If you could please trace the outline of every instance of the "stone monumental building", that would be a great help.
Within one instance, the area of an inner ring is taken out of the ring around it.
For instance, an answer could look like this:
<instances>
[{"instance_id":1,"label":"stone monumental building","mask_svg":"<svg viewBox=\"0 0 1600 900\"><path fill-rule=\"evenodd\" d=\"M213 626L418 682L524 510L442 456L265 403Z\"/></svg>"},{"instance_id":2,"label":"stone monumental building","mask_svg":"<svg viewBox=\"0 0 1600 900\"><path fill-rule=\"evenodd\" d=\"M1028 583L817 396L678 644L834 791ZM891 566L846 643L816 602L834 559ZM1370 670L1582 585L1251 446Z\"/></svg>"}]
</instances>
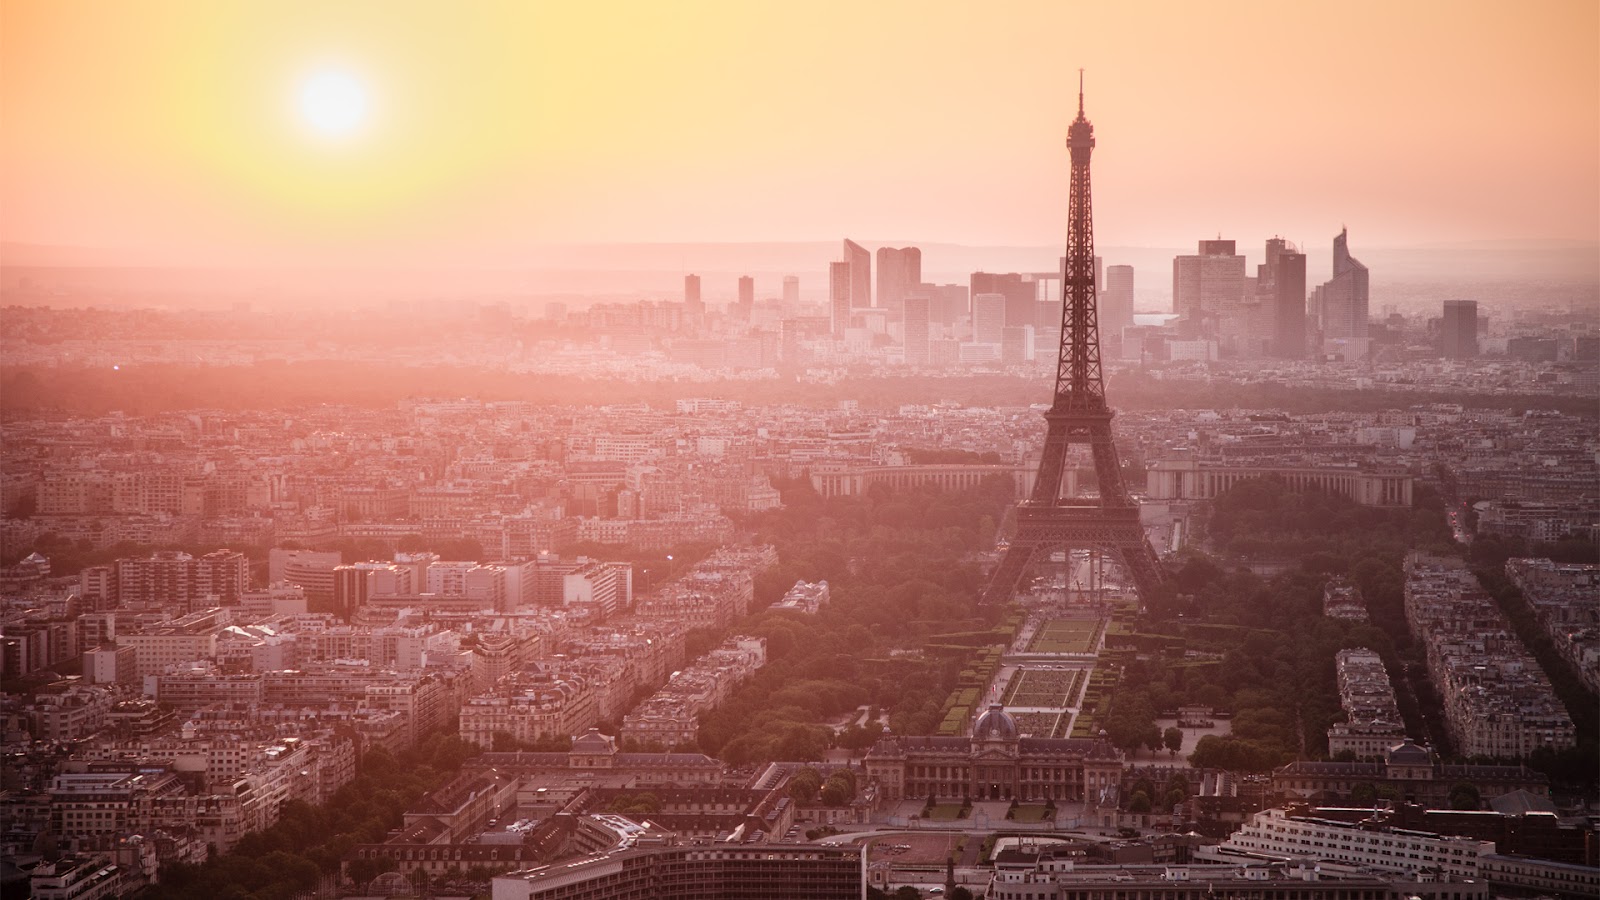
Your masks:
<instances>
[{"instance_id":1,"label":"stone monumental building","mask_svg":"<svg viewBox=\"0 0 1600 900\"><path fill-rule=\"evenodd\" d=\"M921 798L986 800L1051 801L1095 804L1122 780L1123 754L1104 739L1039 738L1020 735L1015 719L995 703L977 719L971 736L888 736L876 742L864 759L868 775L877 779L885 801Z\"/></svg>"}]
</instances>

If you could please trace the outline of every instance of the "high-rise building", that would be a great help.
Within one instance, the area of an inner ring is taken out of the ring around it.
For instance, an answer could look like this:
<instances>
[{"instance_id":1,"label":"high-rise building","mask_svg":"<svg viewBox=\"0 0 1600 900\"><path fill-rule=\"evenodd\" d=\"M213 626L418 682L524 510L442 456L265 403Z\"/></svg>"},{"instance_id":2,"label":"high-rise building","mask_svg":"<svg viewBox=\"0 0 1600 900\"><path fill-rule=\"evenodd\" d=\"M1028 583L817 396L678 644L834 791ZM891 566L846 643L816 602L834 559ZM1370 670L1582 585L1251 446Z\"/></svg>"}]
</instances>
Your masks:
<instances>
[{"instance_id":1,"label":"high-rise building","mask_svg":"<svg viewBox=\"0 0 1600 900\"><path fill-rule=\"evenodd\" d=\"M791 308L799 303L799 276L789 275L783 278L782 302L786 308Z\"/></svg>"},{"instance_id":2,"label":"high-rise building","mask_svg":"<svg viewBox=\"0 0 1600 900\"><path fill-rule=\"evenodd\" d=\"M1477 305L1476 301L1446 300L1443 304L1443 317L1441 339L1443 356L1450 358L1472 358L1478 354L1477 331Z\"/></svg>"},{"instance_id":3,"label":"high-rise building","mask_svg":"<svg viewBox=\"0 0 1600 900\"><path fill-rule=\"evenodd\" d=\"M976 298L986 293L1004 296L1004 326L1038 325L1037 317L1038 283L1020 273L989 273L979 271L970 275L970 295L973 299L974 311L976 316Z\"/></svg>"},{"instance_id":4,"label":"high-rise building","mask_svg":"<svg viewBox=\"0 0 1600 900\"><path fill-rule=\"evenodd\" d=\"M1365 354L1365 343L1368 336L1369 292L1369 273L1367 268L1349 254L1346 228L1334 239L1333 256L1333 278L1318 288L1313 298L1318 327L1326 350L1329 344L1344 348L1348 358L1362 358Z\"/></svg>"},{"instance_id":5,"label":"high-rise building","mask_svg":"<svg viewBox=\"0 0 1600 900\"><path fill-rule=\"evenodd\" d=\"M1234 240L1200 240L1197 254L1176 256L1173 265L1173 312L1180 316L1179 328L1186 336L1215 336L1217 316L1236 308L1244 298L1246 279L1245 256L1236 253Z\"/></svg>"},{"instance_id":6,"label":"high-rise building","mask_svg":"<svg viewBox=\"0 0 1600 900\"><path fill-rule=\"evenodd\" d=\"M884 247L877 249L877 306L887 309L892 320L901 318L904 301L921 282L921 253L918 247L893 248Z\"/></svg>"},{"instance_id":7,"label":"high-rise building","mask_svg":"<svg viewBox=\"0 0 1600 900\"><path fill-rule=\"evenodd\" d=\"M849 302L852 308L873 307L871 275L872 258L870 253L863 247L846 238L843 243L843 261L848 264Z\"/></svg>"},{"instance_id":8,"label":"high-rise building","mask_svg":"<svg viewBox=\"0 0 1600 900\"><path fill-rule=\"evenodd\" d=\"M953 325L960 316L968 312L970 304L970 290L968 285L921 283L914 288L911 295L928 299L930 303L929 310L930 322L946 326Z\"/></svg>"},{"instance_id":9,"label":"high-rise building","mask_svg":"<svg viewBox=\"0 0 1600 900\"><path fill-rule=\"evenodd\" d=\"M1286 359L1299 359L1305 357L1306 309L1306 258L1289 241L1274 237L1266 242L1264 263L1258 268L1257 289L1264 315L1272 326L1270 348L1271 355Z\"/></svg>"},{"instance_id":10,"label":"high-rise building","mask_svg":"<svg viewBox=\"0 0 1600 900\"><path fill-rule=\"evenodd\" d=\"M1099 323L1102 340L1119 335L1122 328L1133 325L1134 299L1134 268L1128 265L1114 265L1105 268L1105 285L1099 299Z\"/></svg>"},{"instance_id":11,"label":"high-rise building","mask_svg":"<svg viewBox=\"0 0 1600 900\"><path fill-rule=\"evenodd\" d=\"M701 278L696 274L687 274L684 280L684 301L687 306L694 307L701 303Z\"/></svg>"},{"instance_id":12,"label":"high-rise building","mask_svg":"<svg viewBox=\"0 0 1600 900\"><path fill-rule=\"evenodd\" d=\"M831 327L831 333L836 337L842 337L845 330L849 325L852 306L851 297L851 266L849 260L830 263L829 275L829 300Z\"/></svg>"},{"instance_id":13,"label":"high-rise building","mask_svg":"<svg viewBox=\"0 0 1600 900\"><path fill-rule=\"evenodd\" d=\"M999 345L1003 339L1003 331L1006 326L1006 315L1007 299L1005 295L997 293L980 293L973 296L973 313L972 318L973 342Z\"/></svg>"},{"instance_id":14,"label":"high-rise building","mask_svg":"<svg viewBox=\"0 0 1600 900\"><path fill-rule=\"evenodd\" d=\"M923 368L928 367L930 360L930 302L927 298L912 296L904 299L903 304L904 326L904 351L905 361L908 366Z\"/></svg>"},{"instance_id":15,"label":"high-rise building","mask_svg":"<svg viewBox=\"0 0 1600 900\"><path fill-rule=\"evenodd\" d=\"M729 313L733 319L744 322L750 321L754 308L754 279L750 276L741 276L738 281L738 292L736 301L729 306Z\"/></svg>"},{"instance_id":16,"label":"high-rise building","mask_svg":"<svg viewBox=\"0 0 1600 900\"><path fill-rule=\"evenodd\" d=\"M1004 365L1020 365L1032 357L1034 330L1032 326L1005 326L1002 330L1000 358Z\"/></svg>"}]
</instances>

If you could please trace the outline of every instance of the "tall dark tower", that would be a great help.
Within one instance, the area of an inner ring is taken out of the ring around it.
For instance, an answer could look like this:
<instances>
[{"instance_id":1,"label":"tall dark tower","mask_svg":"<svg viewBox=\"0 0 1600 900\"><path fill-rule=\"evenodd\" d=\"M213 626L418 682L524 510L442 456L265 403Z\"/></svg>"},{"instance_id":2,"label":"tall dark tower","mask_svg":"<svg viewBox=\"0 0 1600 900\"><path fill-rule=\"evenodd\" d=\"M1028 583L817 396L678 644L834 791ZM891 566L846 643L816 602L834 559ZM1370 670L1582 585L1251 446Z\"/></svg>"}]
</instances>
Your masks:
<instances>
[{"instance_id":1,"label":"tall dark tower","mask_svg":"<svg viewBox=\"0 0 1600 900\"><path fill-rule=\"evenodd\" d=\"M1090 181L1090 156L1095 143L1092 126L1085 117L1080 73L1080 108L1067 136L1071 157L1069 217L1063 290L1062 330L1053 401L1046 415L1047 433L1032 496L1017 507L1016 533L983 595L983 603L1008 602L1035 556L1069 548L1101 550L1119 561L1144 597L1164 578L1159 562L1140 525L1138 508L1124 485L1111 429L1112 412L1105 399L1098 334ZM1061 494L1069 445L1089 445L1099 486L1099 498L1063 498Z\"/></svg>"}]
</instances>

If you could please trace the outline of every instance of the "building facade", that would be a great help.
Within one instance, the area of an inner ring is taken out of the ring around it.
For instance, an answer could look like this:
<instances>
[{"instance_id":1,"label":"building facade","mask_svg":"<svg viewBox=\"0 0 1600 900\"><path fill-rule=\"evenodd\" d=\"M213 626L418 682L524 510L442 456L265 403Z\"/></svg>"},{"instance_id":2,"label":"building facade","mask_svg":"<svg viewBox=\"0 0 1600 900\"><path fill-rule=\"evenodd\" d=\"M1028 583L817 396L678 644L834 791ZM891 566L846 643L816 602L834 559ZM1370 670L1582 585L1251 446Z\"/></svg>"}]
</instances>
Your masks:
<instances>
[{"instance_id":1,"label":"building facade","mask_svg":"<svg viewBox=\"0 0 1600 900\"><path fill-rule=\"evenodd\" d=\"M1308 811L1277 808L1257 813L1222 845L1224 850L1275 857L1312 857L1347 864L1411 873L1432 869L1460 879L1478 877L1481 857L1495 851L1495 842L1402 829L1370 828L1337 820L1317 818Z\"/></svg>"},{"instance_id":2,"label":"building facade","mask_svg":"<svg viewBox=\"0 0 1600 900\"><path fill-rule=\"evenodd\" d=\"M1237 306L1244 297L1246 278L1245 256L1237 253L1235 240L1200 240L1197 254L1175 256L1173 264L1173 312L1180 316L1179 329L1186 336L1215 336L1216 320L1220 314Z\"/></svg>"},{"instance_id":3,"label":"building facade","mask_svg":"<svg viewBox=\"0 0 1600 900\"><path fill-rule=\"evenodd\" d=\"M887 309L891 319L901 318L905 301L921 283L921 250L916 247L895 248L882 246L876 251L877 267L877 306Z\"/></svg>"},{"instance_id":4,"label":"building facade","mask_svg":"<svg viewBox=\"0 0 1600 900\"><path fill-rule=\"evenodd\" d=\"M1462 781L1474 785L1485 799L1522 790L1539 797L1549 797L1549 783L1546 775L1523 766L1456 764L1442 764L1431 750L1408 740L1387 750L1380 761L1337 762L1296 761L1274 770L1271 779L1272 791L1295 801L1357 802L1363 792L1383 793L1426 806L1448 808L1451 788Z\"/></svg>"},{"instance_id":5,"label":"building facade","mask_svg":"<svg viewBox=\"0 0 1600 900\"><path fill-rule=\"evenodd\" d=\"M859 900L864 894L865 849L853 847L763 845L752 847L726 845L649 848L612 853L560 865L543 866L494 878L492 896L496 900L618 900L648 896L660 900L839 900Z\"/></svg>"},{"instance_id":6,"label":"building facade","mask_svg":"<svg viewBox=\"0 0 1600 900\"><path fill-rule=\"evenodd\" d=\"M1476 301L1447 300L1442 303L1441 350L1444 357L1462 359L1475 357L1478 353L1478 314Z\"/></svg>"},{"instance_id":7,"label":"building facade","mask_svg":"<svg viewBox=\"0 0 1600 900\"><path fill-rule=\"evenodd\" d=\"M967 799L1097 803L1121 782L1123 755L1105 740L1020 737L1015 719L996 703L975 722L972 737L924 736L886 737L874 745L863 760L869 775L877 780L885 800L932 798L936 800Z\"/></svg>"},{"instance_id":8,"label":"building facade","mask_svg":"<svg viewBox=\"0 0 1600 900\"><path fill-rule=\"evenodd\" d=\"M1323 353L1340 353L1347 360L1365 358L1368 335L1369 301L1369 273L1367 267L1349 254L1347 230L1342 230L1333 243L1333 277L1314 291L1312 304L1322 340Z\"/></svg>"},{"instance_id":9,"label":"building facade","mask_svg":"<svg viewBox=\"0 0 1600 900\"><path fill-rule=\"evenodd\" d=\"M874 307L872 291L872 254L863 247L850 239L844 239L843 244L843 261L847 265L850 307L854 309Z\"/></svg>"},{"instance_id":10,"label":"building facade","mask_svg":"<svg viewBox=\"0 0 1600 900\"><path fill-rule=\"evenodd\" d=\"M1320 490L1340 494L1367 506L1400 507L1409 508L1413 502L1414 477L1403 470L1366 470L1354 468L1227 465L1191 459L1160 459L1151 463L1147 471L1147 492L1152 499L1171 500L1210 500L1242 481L1272 477L1279 478L1292 490Z\"/></svg>"}]
</instances>

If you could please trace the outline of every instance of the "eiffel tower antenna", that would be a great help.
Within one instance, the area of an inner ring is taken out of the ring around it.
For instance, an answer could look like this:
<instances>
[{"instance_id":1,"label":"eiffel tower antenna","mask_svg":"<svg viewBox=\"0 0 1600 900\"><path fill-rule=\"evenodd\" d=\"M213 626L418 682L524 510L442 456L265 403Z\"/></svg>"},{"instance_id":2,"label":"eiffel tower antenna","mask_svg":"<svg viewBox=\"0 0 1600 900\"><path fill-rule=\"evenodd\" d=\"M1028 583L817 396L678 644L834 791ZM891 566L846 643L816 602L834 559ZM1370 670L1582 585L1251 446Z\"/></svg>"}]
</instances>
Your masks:
<instances>
[{"instance_id":1,"label":"eiffel tower antenna","mask_svg":"<svg viewBox=\"0 0 1600 900\"><path fill-rule=\"evenodd\" d=\"M1119 562L1142 596L1147 596L1165 577L1140 522L1138 508L1124 484L1111 428L1113 412L1106 402L1098 336L1090 170L1090 159L1095 143L1093 129L1083 111L1082 73L1080 69L1080 111L1069 127L1067 143L1071 159L1068 229L1062 303L1062 327L1053 400L1045 416L1048 430L1031 496L1018 506L1016 532L983 595L983 604L1009 602L1028 567L1038 557L1059 549L1083 549L1102 552ZM1098 498L1062 497L1069 446L1073 444L1089 445L1098 483Z\"/></svg>"}]
</instances>

